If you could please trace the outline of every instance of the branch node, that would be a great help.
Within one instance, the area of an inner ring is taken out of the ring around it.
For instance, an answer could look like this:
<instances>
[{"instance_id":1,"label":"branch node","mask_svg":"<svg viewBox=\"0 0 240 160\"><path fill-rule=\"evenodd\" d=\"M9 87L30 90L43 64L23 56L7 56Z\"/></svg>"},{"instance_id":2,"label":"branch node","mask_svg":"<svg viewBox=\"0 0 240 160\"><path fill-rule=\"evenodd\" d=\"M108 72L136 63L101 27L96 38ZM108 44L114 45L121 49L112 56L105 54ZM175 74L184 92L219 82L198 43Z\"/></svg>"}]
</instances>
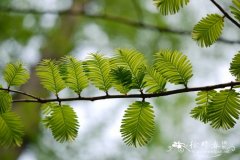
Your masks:
<instances>
[{"instance_id":1,"label":"branch node","mask_svg":"<svg viewBox=\"0 0 240 160\"><path fill-rule=\"evenodd\" d=\"M144 94L142 89L140 89L140 91L142 98L142 102L145 102L145 98L146 98L145 94Z\"/></svg>"},{"instance_id":2,"label":"branch node","mask_svg":"<svg viewBox=\"0 0 240 160\"><path fill-rule=\"evenodd\" d=\"M80 100L81 96L81 95L82 94L78 93L78 97Z\"/></svg>"},{"instance_id":3,"label":"branch node","mask_svg":"<svg viewBox=\"0 0 240 160\"><path fill-rule=\"evenodd\" d=\"M109 95L108 91L104 92L106 93L106 96L110 96Z\"/></svg>"},{"instance_id":4,"label":"branch node","mask_svg":"<svg viewBox=\"0 0 240 160\"><path fill-rule=\"evenodd\" d=\"M61 106L61 100L58 95L59 94L56 94L57 100L60 106Z\"/></svg>"}]
</instances>

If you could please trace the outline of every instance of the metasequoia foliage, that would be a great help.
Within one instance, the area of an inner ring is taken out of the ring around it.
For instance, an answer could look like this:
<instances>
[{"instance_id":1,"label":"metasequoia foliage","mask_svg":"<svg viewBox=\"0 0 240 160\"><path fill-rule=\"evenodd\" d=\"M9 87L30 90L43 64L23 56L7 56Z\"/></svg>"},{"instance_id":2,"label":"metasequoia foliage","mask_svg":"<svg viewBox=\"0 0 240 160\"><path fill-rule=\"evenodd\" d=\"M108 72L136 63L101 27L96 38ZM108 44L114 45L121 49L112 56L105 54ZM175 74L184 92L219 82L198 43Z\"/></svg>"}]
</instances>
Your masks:
<instances>
[{"instance_id":1,"label":"metasequoia foliage","mask_svg":"<svg viewBox=\"0 0 240 160\"><path fill-rule=\"evenodd\" d=\"M86 60L80 61L73 57L69 56L64 57L58 61L47 59L41 61L36 68L36 72L44 88L53 93L57 99L42 99L32 95L11 89L12 86L19 86L25 83L29 76L28 72L21 63L10 63L6 65L3 76L8 85L6 88L0 88L0 145L22 145L23 127L19 117L12 110L10 105L14 102L34 102L43 103L42 107L42 121L45 127L51 130L54 138L60 142L70 141L74 140L77 136L80 125L76 114L72 107L64 103L65 101L78 100L96 100L112 98L121 98L121 96L125 98L133 98L132 94L128 94L129 90L134 90L140 93L136 98L141 98L141 101L137 100L126 109L120 129L124 142L128 145L138 146L142 146L148 143L153 135L155 126L153 107L146 99L163 95L172 92L167 90L166 83L171 83L177 85L182 85L184 88L183 92L192 91L188 87L188 82L193 75L192 70L192 66L188 57L179 51L165 50L161 50L155 54L152 66L146 61L143 54L135 50L127 49L118 49L116 55L112 57L107 57L99 53L91 54ZM199 89L196 100L197 105L190 113L192 117L205 123L209 123L213 128L218 128L229 129L233 127L239 117L240 111L240 98L239 94L234 87L239 87L239 85L233 83L228 85L229 89L225 89L220 91L216 91L211 88ZM81 95L82 90L86 89L89 84L93 85L101 92L105 92L105 96L93 97L85 97ZM240 75L240 52L233 59L230 65L230 71L238 80ZM65 88L72 90L79 97L73 98L60 98L58 93ZM31 97L31 99L13 100L11 92ZM121 94L119 95L111 95L108 90L113 87Z\"/></svg>"},{"instance_id":2,"label":"metasequoia foliage","mask_svg":"<svg viewBox=\"0 0 240 160\"><path fill-rule=\"evenodd\" d=\"M198 91L196 101L196 106L190 113L193 118L198 119L204 123L208 123L214 128L219 128L228 129L233 128L239 118L240 110L240 98L238 90L240 84L239 80L240 74L240 52L237 53L230 64L230 71L232 75L236 77L236 82L202 87L189 88L188 83L193 75L192 70L192 66L188 57L181 52L176 50L166 49L161 50L154 55L154 59L152 63L147 62L143 54L133 49L118 49L113 57L107 57L99 53L90 54L86 60L78 60L74 57L68 56L62 58L58 61L49 59L42 60L36 67L36 73L40 80L43 87L55 95L55 99L43 99L31 94L11 89L14 87L18 87L27 82L30 76L27 70L21 62L7 64L2 74L7 86L0 86L0 146L21 145L24 132L20 117L12 111L12 102L19 102L42 103L42 121L45 127L51 130L53 136L58 142L72 141L77 137L80 125L76 114L72 107L65 103L66 101L81 100L87 100L91 101L104 99L117 98L141 98L128 106L124 114L120 128L123 140L127 145L138 146L144 146L149 142L154 134L155 127L153 106L145 100L149 98L163 96L185 92ZM224 25L225 18L231 20L235 25L239 27L240 15L240 0L233 0L229 10L236 20L236 21L227 13L213 0L210 0L222 11L223 15L212 13L201 19L194 27L192 33L192 38L202 47L207 47L213 44L221 35ZM163 15L174 14L188 4L189 0L153 0ZM86 97L82 95L82 91L88 88L89 84L95 86L99 91L105 94L97 97ZM72 90L78 97L65 98L59 97L59 92L66 88ZM182 89L174 90L169 91L166 87L167 83L184 86ZM12 99L12 94L23 94L31 99ZM116 95L109 93L110 88L114 88L120 94ZM128 94L130 90L134 90L140 94ZM222 90L216 90L214 89L225 88Z\"/></svg>"}]
</instances>

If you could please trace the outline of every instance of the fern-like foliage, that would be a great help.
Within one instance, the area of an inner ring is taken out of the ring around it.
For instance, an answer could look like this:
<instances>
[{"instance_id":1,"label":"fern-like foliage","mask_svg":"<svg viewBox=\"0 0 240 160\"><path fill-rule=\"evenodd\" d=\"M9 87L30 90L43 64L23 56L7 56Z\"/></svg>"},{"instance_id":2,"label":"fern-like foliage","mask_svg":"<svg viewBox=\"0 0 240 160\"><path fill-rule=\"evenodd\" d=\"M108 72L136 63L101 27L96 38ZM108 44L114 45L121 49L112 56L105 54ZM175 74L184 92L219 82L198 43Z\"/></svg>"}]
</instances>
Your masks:
<instances>
[{"instance_id":1,"label":"fern-like foliage","mask_svg":"<svg viewBox=\"0 0 240 160\"><path fill-rule=\"evenodd\" d=\"M211 45L221 36L224 25L224 17L220 15L216 14L210 14L206 17L202 18L200 22L194 26L192 33L192 38L197 41L198 45L199 45L202 47L208 47Z\"/></svg>"},{"instance_id":2,"label":"fern-like foliage","mask_svg":"<svg viewBox=\"0 0 240 160\"><path fill-rule=\"evenodd\" d=\"M80 95L81 91L88 86L88 81L87 77L84 72L83 70L82 63L76 59L70 56L67 56L62 59L62 65L65 69L66 71L64 75L64 79L66 83L66 85L76 93Z\"/></svg>"},{"instance_id":3,"label":"fern-like foliage","mask_svg":"<svg viewBox=\"0 0 240 160\"><path fill-rule=\"evenodd\" d=\"M223 90L218 93L216 93L214 97L212 99L212 103L209 105L208 110L208 118L210 122L210 125L214 128L219 128L228 129L233 128L235 124L237 119L239 118L240 110L240 98L238 93L234 90Z\"/></svg>"},{"instance_id":4,"label":"fern-like foliage","mask_svg":"<svg viewBox=\"0 0 240 160\"><path fill-rule=\"evenodd\" d=\"M0 91L0 114L5 113L5 112L10 111L12 103L12 97L8 92L4 91Z\"/></svg>"},{"instance_id":5,"label":"fern-like foliage","mask_svg":"<svg viewBox=\"0 0 240 160\"><path fill-rule=\"evenodd\" d=\"M130 91L132 82L132 75L130 71L130 70L127 69L123 67L119 67L112 69L110 73L111 73L112 83L113 87L118 91L123 94L127 94Z\"/></svg>"},{"instance_id":6,"label":"fern-like foliage","mask_svg":"<svg viewBox=\"0 0 240 160\"><path fill-rule=\"evenodd\" d=\"M239 50L238 54L236 54L232 60L232 62L230 64L230 71L232 75L236 77L237 80L240 80L240 52Z\"/></svg>"},{"instance_id":7,"label":"fern-like foliage","mask_svg":"<svg viewBox=\"0 0 240 160\"><path fill-rule=\"evenodd\" d=\"M85 64L87 75L88 77L95 86L100 90L102 90L106 92L111 88L111 82L110 73L111 67L110 69L110 64L109 60L102 55L100 54L91 54L91 55L88 60L87 60Z\"/></svg>"},{"instance_id":8,"label":"fern-like foliage","mask_svg":"<svg viewBox=\"0 0 240 160\"><path fill-rule=\"evenodd\" d=\"M188 61L187 56L183 55L181 52L177 51L166 50L162 50L155 54L155 64L154 64L157 69L157 71L161 73L163 77L167 79L170 82L176 84L184 84L186 87L190 78L193 76L192 71L192 67L189 60Z\"/></svg>"},{"instance_id":9,"label":"fern-like foliage","mask_svg":"<svg viewBox=\"0 0 240 160\"><path fill-rule=\"evenodd\" d=\"M16 63L8 63L5 68L4 73L4 78L7 83L9 87L12 86L19 86L25 83L29 79L29 75L28 71L24 68L22 63L18 62Z\"/></svg>"},{"instance_id":10,"label":"fern-like foliage","mask_svg":"<svg viewBox=\"0 0 240 160\"><path fill-rule=\"evenodd\" d=\"M192 113L190 113L193 118L198 119L203 122L206 123L208 122L208 109L213 97L214 97L217 92L214 90L210 90L212 91L202 91L198 92L197 97L195 100L197 105L198 105L198 106L194 108L191 112Z\"/></svg>"},{"instance_id":11,"label":"fern-like foliage","mask_svg":"<svg viewBox=\"0 0 240 160\"><path fill-rule=\"evenodd\" d=\"M10 146L15 145L20 146L22 143L22 139L24 131L23 130L23 126L18 115L17 115L13 112L6 112L0 114L0 145L3 146Z\"/></svg>"},{"instance_id":12,"label":"fern-like foliage","mask_svg":"<svg viewBox=\"0 0 240 160\"><path fill-rule=\"evenodd\" d=\"M145 69L146 61L142 53L139 52L135 50L127 49L118 49L117 52L117 56L116 56L112 59L111 64L114 66L112 67L117 67L121 66L126 68L130 70L132 74L132 88L140 89L144 87L144 83L143 79L145 74Z\"/></svg>"},{"instance_id":13,"label":"fern-like foliage","mask_svg":"<svg viewBox=\"0 0 240 160\"><path fill-rule=\"evenodd\" d=\"M233 14L236 19L240 22L240 0L232 0L233 6L230 6L231 13Z\"/></svg>"},{"instance_id":14,"label":"fern-like foliage","mask_svg":"<svg viewBox=\"0 0 240 160\"><path fill-rule=\"evenodd\" d=\"M46 103L41 106L41 110L43 115L42 121L43 125L47 128L50 128L51 125L50 122L52 116L51 115L54 109L55 108L59 106L57 103Z\"/></svg>"},{"instance_id":15,"label":"fern-like foliage","mask_svg":"<svg viewBox=\"0 0 240 160\"><path fill-rule=\"evenodd\" d=\"M158 93L163 92L166 84L166 81L164 77L163 79L163 77L156 69L152 67L148 67L147 70L146 74L144 78L145 83L145 87L148 88L147 91L149 93Z\"/></svg>"},{"instance_id":16,"label":"fern-like foliage","mask_svg":"<svg viewBox=\"0 0 240 160\"><path fill-rule=\"evenodd\" d=\"M55 93L56 94L61 91L61 90L65 88L65 84L59 71L59 67L54 60L44 60L36 67L37 74L41 81L41 84L48 90Z\"/></svg>"},{"instance_id":17,"label":"fern-like foliage","mask_svg":"<svg viewBox=\"0 0 240 160\"><path fill-rule=\"evenodd\" d=\"M155 129L154 122L154 116L153 107L147 102L145 102L137 101L132 104L129 107L125 112L122 122L120 133L121 132L123 139L123 141L128 145L132 145L136 147L138 146L142 146L148 143L152 137L154 133L154 127Z\"/></svg>"},{"instance_id":18,"label":"fern-like foliage","mask_svg":"<svg viewBox=\"0 0 240 160\"><path fill-rule=\"evenodd\" d=\"M51 107L50 111L51 115L46 117L44 120L44 124L49 128L50 128L55 139L60 142L71 141L72 141L77 137L79 125L77 118L77 116L73 109L69 106L68 105L64 105L60 106L56 104L51 104L50 107Z\"/></svg>"},{"instance_id":19,"label":"fern-like foliage","mask_svg":"<svg viewBox=\"0 0 240 160\"><path fill-rule=\"evenodd\" d=\"M189 0L153 0L154 4L159 8L161 14L166 15L170 14L174 14L177 13L180 9L181 8L185 5L187 5L189 2Z\"/></svg>"}]
</instances>

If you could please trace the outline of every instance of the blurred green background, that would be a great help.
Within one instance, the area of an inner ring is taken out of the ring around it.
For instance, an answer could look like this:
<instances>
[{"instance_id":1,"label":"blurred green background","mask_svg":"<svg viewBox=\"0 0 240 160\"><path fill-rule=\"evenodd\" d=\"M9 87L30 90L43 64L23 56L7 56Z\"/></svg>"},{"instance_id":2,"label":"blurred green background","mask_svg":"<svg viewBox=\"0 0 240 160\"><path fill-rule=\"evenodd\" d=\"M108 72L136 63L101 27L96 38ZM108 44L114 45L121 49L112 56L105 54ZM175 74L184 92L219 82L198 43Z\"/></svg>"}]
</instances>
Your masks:
<instances>
[{"instance_id":1,"label":"blurred green background","mask_svg":"<svg viewBox=\"0 0 240 160\"><path fill-rule=\"evenodd\" d=\"M194 25L205 15L211 13L220 13L216 7L206 0L192 1L178 13L174 15L161 16L151 0L43 0L39 1L33 0L0 0L0 66L1 72L6 63L19 60L23 61L31 72L31 78L28 83L19 89L43 97L51 96L39 85L39 81L34 72L35 67L40 60L46 58L58 59L68 54L83 60L89 53L98 52L108 55L113 55L116 48L134 48L145 54L146 58L150 61L158 50L166 48L178 49L188 56L192 63L194 75L190 82L189 87L208 85L227 82L235 80L228 71L230 62L235 53L239 50L239 43L230 43L218 42L208 48L200 48L191 38L190 34L182 35L148 28L141 24L146 24L176 31L191 31ZM70 102L78 115L80 123L79 136L73 143L60 144L54 140L49 130L45 129L41 123L40 105L27 103L14 104L14 109L21 117L25 126L25 134L23 147L13 148L0 148L0 160L91 160L95 159L102 160L200 160L208 159L238 160L240 155L239 124L227 131L214 129L190 117L189 113L194 106L195 93L189 93L151 99L155 109L156 132L154 138L147 146L140 148L135 148L127 146L122 142L120 132L121 119L127 106L135 100L104 100L93 102ZM218 155L214 153L209 153L201 146L205 143L232 146L236 150ZM239 29L226 20L222 38L239 41L240 34ZM196 146L195 152L185 149L182 153L175 148L170 148L174 142L183 142L187 147L191 144ZM84 90L83 95L95 95L100 94L94 87ZM59 96L68 97L73 96L72 92L65 90ZM232 1L225 1L220 3L226 10ZM178 87L167 84L168 89L174 89ZM22 98L16 95L15 98Z\"/></svg>"}]
</instances>

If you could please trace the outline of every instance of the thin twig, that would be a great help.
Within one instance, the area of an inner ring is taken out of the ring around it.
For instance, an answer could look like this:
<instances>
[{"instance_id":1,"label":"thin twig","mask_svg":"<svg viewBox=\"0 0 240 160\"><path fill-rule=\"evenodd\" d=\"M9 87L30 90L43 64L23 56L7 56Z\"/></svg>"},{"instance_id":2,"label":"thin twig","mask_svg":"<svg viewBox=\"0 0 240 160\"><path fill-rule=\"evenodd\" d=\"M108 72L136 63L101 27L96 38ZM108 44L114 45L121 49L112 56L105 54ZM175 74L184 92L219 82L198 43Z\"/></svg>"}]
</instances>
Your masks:
<instances>
[{"instance_id":1,"label":"thin twig","mask_svg":"<svg viewBox=\"0 0 240 160\"><path fill-rule=\"evenodd\" d=\"M41 99L33 95L20 91L14 90L7 88L0 88L0 90L6 91L18 94L27 96L32 98L38 101L41 101Z\"/></svg>"},{"instance_id":2,"label":"thin twig","mask_svg":"<svg viewBox=\"0 0 240 160\"><path fill-rule=\"evenodd\" d=\"M119 95L108 95L92 97L81 97L67 98L43 99L22 99L12 101L14 102L33 102L40 103L57 102L60 100L61 102L70 101L93 101L107 99L115 99L134 98L150 98L159 97L177 94L182 93L191 92L202 91L206 91L210 90L223 88L227 87L231 87L235 86L240 85L240 82L228 82L230 83L225 83L214 85L197 87L187 88L177 89L159 93L147 94L142 93L140 94Z\"/></svg>"},{"instance_id":3,"label":"thin twig","mask_svg":"<svg viewBox=\"0 0 240 160\"><path fill-rule=\"evenodd\" d=\"M103 20L109 21L133 27L143 29L155 31L164 33L180 35L187 36L191 35L191 31L166 28L151 24L145 22L141 22L122 17L109 15L107 14L91 14L87 13L82 10L77 11L75 10L67 10L63 11L55 10L45 10L43 11L31 9L23 9L13 8L1 7L0 5L0 12L9 12L23 14L57 14L63 16L82 16L87 18ZM230 40L222 38L221 38L217 41L229 44L240 44L240 40Z\"/></svg>"},{"instance_id":4,"label":"thin twig","mask_svg":"<svg viewBox=\"0 0 240 160\"><path fill-rule=\"evenodd\" d=\"M234 24L239 28L240 28L240 24L231 17L215 0L210 0L224 15L226 18L227 18Z\"/></svg>"}]
</instances>

